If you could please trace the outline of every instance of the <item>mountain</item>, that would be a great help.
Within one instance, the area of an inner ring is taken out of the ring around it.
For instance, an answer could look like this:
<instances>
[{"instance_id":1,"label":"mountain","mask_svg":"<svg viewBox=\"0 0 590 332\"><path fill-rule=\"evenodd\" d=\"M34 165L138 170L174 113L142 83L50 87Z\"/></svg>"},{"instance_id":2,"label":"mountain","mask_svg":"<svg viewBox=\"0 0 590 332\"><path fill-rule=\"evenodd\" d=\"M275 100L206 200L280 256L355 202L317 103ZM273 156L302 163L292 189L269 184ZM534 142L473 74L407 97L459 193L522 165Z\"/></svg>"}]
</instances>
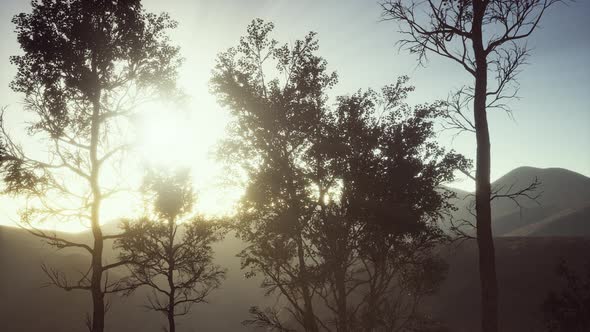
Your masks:
<instances>
[{"instance_id":1,"label":"mountain","mask_svg":"<svg viewBox=\"0 0 590 332\"><path fill-rule=\"evenodd\" d=\"M572 171L560 168L549 168L519 167L506 174L494 182L492 185L493 190L503 188L506 190L512 186L512 192L517 191L524 188L537 178L540 182L540 186L538 192L541 196L535 201L522 197L518 199L519 204L524 208L535 208L539 206L552 206L560 209L573 208L577 208L590 202L590 178ZM518 206L513 202L508 199L500 199L492 202L493 209L496 213L496 218L515 212L519 210Z\"/></svg>"},{"instance_id":2,"label":"mountain","mask_svg":"<svg viewBox=\"0 0 590 332\"><path fill-rule=\"evenodd\" d=\"M541 183L531 196L540 196L534 200L524 197L517 198L516 202L507 198L498 198L492 201L492 227L495 236L567 236L590 235L590 178L572 171L560 168L547 168L521 167L511 171L492 183L493 190L500 193L517 192L525 188L536 179ZM474 211L474 194L459 190L455 190L458 198L453 202L458 209L453 215L455 220L467 219L474 222L474 218L468 211Z\"/></svg>"}]
</instances>

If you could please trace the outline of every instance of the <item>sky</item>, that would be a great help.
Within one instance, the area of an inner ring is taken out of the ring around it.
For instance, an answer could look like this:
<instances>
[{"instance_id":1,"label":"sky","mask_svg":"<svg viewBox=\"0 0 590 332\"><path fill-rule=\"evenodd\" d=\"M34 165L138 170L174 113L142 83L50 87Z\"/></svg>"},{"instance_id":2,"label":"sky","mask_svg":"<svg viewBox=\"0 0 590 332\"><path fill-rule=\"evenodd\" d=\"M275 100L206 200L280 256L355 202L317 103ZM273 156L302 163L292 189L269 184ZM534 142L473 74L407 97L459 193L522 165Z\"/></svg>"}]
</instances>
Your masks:
<instances>
[{"instance_id":1,"label":"sky","mask_svg":"<svg viewBox=\"0 0 590 332\"><path fill-rule=\"evenodd\" d=\"M189 118L172 121L172 127L181 123L189 123L190 130L183 133L183 142L176 149L189 152L190 159L184 161L192 166L201 206L215 213L227 210L239 196L234 192L219 190L222 170L211 157L216 143L223 135L228 116L209 92L208 84L217 53L237 44L252 19L261 18L275 23L274 38L282 42L292 42L315 30L320 43L319 54L328 61L328 69L338 71L339 83L333 90L333 96L352 93L359 89L376 88L395 82L398 76L408 75L416 90L409 98L411 104L430 102L444 98L455 89L473 81L457 64L433 55L424 67L418 66L414 56L396 46L400 36L395 22L381 20L381 10L377 0L304 0L298 1L276 0L209 1L199 0L144 0L145 9L154 12L166 11L180 24L170 37L180 48L185 61L181 69L180 84L191 97ZM566 5L559 5L549 10L537 31L526 41L533 54L517 78L520 84L519 99L511 101L512 117L501 111L489 112L492 153L492 181L518 166L561 167L590 176L590 44L590 19L590 1L579 1ZM12 92L8 86L16 71L8 57L19 53L11 17L15 14L29 10L30 2L23 0L1 0L0 6L0 105L8 105L7 120L17 132L26 118L20 110L23 96ZM475 137L467 133L455 137L449 133L442 133L439 138L441 145L470 157L475 158ZM475 186L471 180L461 179L451 185L471 192ZM0 200L0 214L14 214L4 198ZM146 152L162 147L146 145Z\"/></svg>"}]
</instances>

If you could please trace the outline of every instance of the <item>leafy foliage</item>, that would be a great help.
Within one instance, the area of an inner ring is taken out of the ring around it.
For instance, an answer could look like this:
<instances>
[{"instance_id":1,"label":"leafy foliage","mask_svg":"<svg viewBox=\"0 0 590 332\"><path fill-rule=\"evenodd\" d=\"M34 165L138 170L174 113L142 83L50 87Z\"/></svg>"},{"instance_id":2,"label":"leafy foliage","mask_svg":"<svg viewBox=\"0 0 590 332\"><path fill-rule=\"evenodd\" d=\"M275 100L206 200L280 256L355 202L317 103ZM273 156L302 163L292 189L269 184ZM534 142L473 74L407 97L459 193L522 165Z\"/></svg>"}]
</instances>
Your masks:
<instances>
[{"instance_id":1,"label":"leafy foliage","mask_svg":"<svg viewBox=\"0 0 590 332\"><path fill-rule=\"evenodd\" d=\"M328 104L328 91L336 82L337 74L328 72L326 61L317 55L318 43L313 32L289 47L269 38L274 25L255 19L238 46L220 54L211 83L213 91L234 116L229 137L221 150L229 164L240 167L247 175L246 194L241 203L236 230L249 245L241 254L243 268L249 269L249 276L260 272L264 277L263 286L269 294L277 292L285 299L290 317L279 317L276 310L251 310L255 318L248 324L265 324L271 328L286 330L292 328L279 320L289 320L307 331L331 330L336 325L338 331L366 329L392 330L417 323L419 316L403 296L394 296L394 290L406 290L410 298L417 300L435 290L445 267L429 255L433 245L444 238L434 222L452 207L446 201L453 194L441 188L441 184L452 179L454 170L467 163L461 156L443 151L434 141L434 121L441 111L441 103L411 107L402 102L413 87L407 86L405 76L378 92L371 90L337 98L335 109ZM410 308L410 313L402 313L399 308Z\"/></svg>"},{"instance_id":2,"label":"leafy foliage","mask_svg":"<svg viewBox=\"0 0 590 332\"><path fill-rule=\"evenodd\" d=\"M35 114L28 127L30 134L43 139L48 138L47 147L52 157L47 160L33 160L3 128L3 136L6 146L1 166L6 193L31 196L45 195L49 190L57 190L59 195L67 195L70 188L60 188L61 168L86 182L92 176L90 150L94 148L105 157L97 156L95 164L101 164L125 147L114 146L118 118L132 115L136 104L149 96L168 94L178 95L175 82L180 61L177 47L171 45L165 32L177 26L166 14L157 15L143 11L140 0L102 1L57 1L39 0L32 3L32 13L22 13L14 17L18 39L24 54L11 57L11 61L17 68L17 75L11 84L12 90L25 94L25 110ZM93 109L97 107L96 121L93 122Z\"/></svg>"},{"instance_id":3,"label":"leafy foliage","mask_svg":"<svg viewBox=\"0 0 590 332\"><path fill-rule=\"evenodd\" d=\"M165 14L157 15L144 11L139 0L75 0L67 1L33 0L31 12L18 14L13 19L22 54L10 57L18 72L10 86L14 91L24 94L24 110L32 115L27 127L29 136L36 138L44 155L23 148L6 129L6 123L0 119L0 140L3 144L0 168L4 192L27 199L28 205L21 214L21 222L35 235L60 248L82 247L91 257L88 271L75 281L68 280L63 273L50 268L44 268L52 283L67 290L78 289L90 291L93 301L93 316L87 321L90 331L100 332L104 331L105 294L121 290L119 283L102 280L110 269L120 266L122 262L104 263L102 255L105 241L116 238L114 234L104 235L101 228L101 202L122 190L121 181L103 174L115 174L121 159L130 146L126 132L138 104L151 98L180 96L175 84L179 63L178 48L171 45L166 32L177 25ZM91 228L94 239L91 245L72 242L60 236L35 228L45 220L61 222L78 222Z\"/></svg>"}]
</instances>

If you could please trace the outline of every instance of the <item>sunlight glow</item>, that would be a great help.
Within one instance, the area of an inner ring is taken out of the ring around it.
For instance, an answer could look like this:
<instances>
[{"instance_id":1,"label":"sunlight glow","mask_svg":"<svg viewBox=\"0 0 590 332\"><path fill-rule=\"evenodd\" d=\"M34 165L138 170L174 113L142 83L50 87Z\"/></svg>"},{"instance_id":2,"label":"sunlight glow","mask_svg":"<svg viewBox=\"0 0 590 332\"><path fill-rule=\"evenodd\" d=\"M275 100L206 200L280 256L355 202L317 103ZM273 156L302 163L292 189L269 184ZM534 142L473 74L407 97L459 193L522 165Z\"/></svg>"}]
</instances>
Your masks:
<instances>
[{"instance_id":1,"label":"sunlight glow","mask_svg":"<svg viewBox=\"0 0 590 332\"><path fill-rule=\"evenodd\" d=\"M214 152L219 141L225 133L225 127L226 119L223 112L214 112L209 109L197 110L195 106L188 110L174 110L158 104L146 110L139 122L138 135L139 154L142 161L148 166L157 167L167 169L182 167L190 168L195 192L197 197L194 212L211 217L228 215L234 212L235 204L242 194L242 189L227 184L223 166L215 160Z\"/></svg>"},{"instance_id":2,"label":"sunlight glow","mask_svg":"<svg viewBox=\"0 0 590 332\"><path fill-rule=\"evenodd\" d=\"M168 110L164 108L154 108L149 110L141 117L138 132L139 150L141 158L146 161L149 165L160 167L168 167L172 166L181 167L189 167L193 158L190 152L191 146L194 146L195 135L190 126L191 122L190 113L176 110Z\"/></svg>"},{"instance_id":3,"label":"sunlight glow","mask_svg":"<svg viewBox=\"0 0 590 332\"><path fill-rule=\"evenodd\" d=\"M157 167L165 170L181 167L190 168L196 199L193 212L210 217L228 216L234 213L236 204L244 191L238 186L228 184L228 177L224 168L215 158L215 148L224 135L227 118L224 112L218 109L214 109L215 105L190 105L182 110L158 103L149 105L140 111L134 125L130 140L135 142L136 148L124 158L120 173L110 169L104 169L101 175L101 184L110 188L121 186L131 190L119 193L104 200L101 209L101 222L106 225L105 230L107 234L117 232L116 226L121 218L136 218L143 215L144 204L139 190L146 167ZM19 213L27 205L24 199L1 196L0 201L0 213L5 217L0 221L0 225L17 226L20 218ZM73 220L52 220L35 223L37 228L72 233L89 231L90 227L87 219ZM30 144L31 151L43 150L38 141ZM77 188L77 179L68 180L70 185ZM89 189L80 181L81 193Z\"/></svg>"}]
</instances>

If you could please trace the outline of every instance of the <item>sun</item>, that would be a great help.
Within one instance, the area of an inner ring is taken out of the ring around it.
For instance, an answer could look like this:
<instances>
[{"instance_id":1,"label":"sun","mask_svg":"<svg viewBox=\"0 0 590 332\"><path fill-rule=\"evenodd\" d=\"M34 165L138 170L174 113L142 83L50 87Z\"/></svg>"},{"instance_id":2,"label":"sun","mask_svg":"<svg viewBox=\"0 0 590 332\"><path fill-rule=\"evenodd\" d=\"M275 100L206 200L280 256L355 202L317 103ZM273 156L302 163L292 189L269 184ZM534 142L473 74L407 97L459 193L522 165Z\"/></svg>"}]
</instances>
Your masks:
<instances>
[{"instance_id":1,"label":"sun","mask_svg":"<svg viewBox=\"0 0 590 332\"><path fill-rule=\"evenodd\" d=\"M171 110L161 107L151 107L144 112L139 119L138 132L138 142L140 158L148 164L160 167L172 166L183 167L190 167L195 158L191 151L191 147L195 147L195 143L199 139L191 129L191 114L187 111Z\"/></svg>"},{"instance_id":2,"label":"sun","mask_svg":"<svg viewBox=\"0 0 590 332\"><path fill-rule=\"evenodd\" d=\"M242 194L243 189L228 186L223 166L215 157L215 152L217 145L224 136L227 120L222 113L211 112L210 108L202 108L174 109L161 104L152 105L143 111L139 119L137 129L137 140L139 157L144 167L157 167L165 169L180 168L190 168L194 189L197 195L197 200L195 206L197 213L212 216L228 215L233 213L235 205Z\"/></svg>"},{"instance_id":3,"label":"sun","mask_svg":"<svg viewBox=\"0 0 590 332\"><path fill-rule=\"evenodd\" d=\"M216 160L215 155L217 144L225 137L227 120L223 112L216 112L213 105L195 105L181 110L162 103L148 105L140 111L132 126L127 128L129 135L128 139L135 147L123 160L123 172L114 172L108 167L103 170L101 183L110 188L123 181L125 188L132 189L109 197L104 200L101 209L102 223L116 224L121 218L132 218L141 216L143 207L140 192L135 190L140 188L146 167L156 167L165 169L182 168L190 169L193 188L196 194L196 200L193 212L210 217L226 216L234 214L236 205L243 194L243 188L228 185L227 173L222 163ZM0 212L4 217L0 224L16 226L19 219L18 211L25 207L25 200L2 196L0 200ZM88 231L89 225L85 220L66 222L55 219L35 225L40 228L73 233Z\"/></svg>"}]
</instances>

